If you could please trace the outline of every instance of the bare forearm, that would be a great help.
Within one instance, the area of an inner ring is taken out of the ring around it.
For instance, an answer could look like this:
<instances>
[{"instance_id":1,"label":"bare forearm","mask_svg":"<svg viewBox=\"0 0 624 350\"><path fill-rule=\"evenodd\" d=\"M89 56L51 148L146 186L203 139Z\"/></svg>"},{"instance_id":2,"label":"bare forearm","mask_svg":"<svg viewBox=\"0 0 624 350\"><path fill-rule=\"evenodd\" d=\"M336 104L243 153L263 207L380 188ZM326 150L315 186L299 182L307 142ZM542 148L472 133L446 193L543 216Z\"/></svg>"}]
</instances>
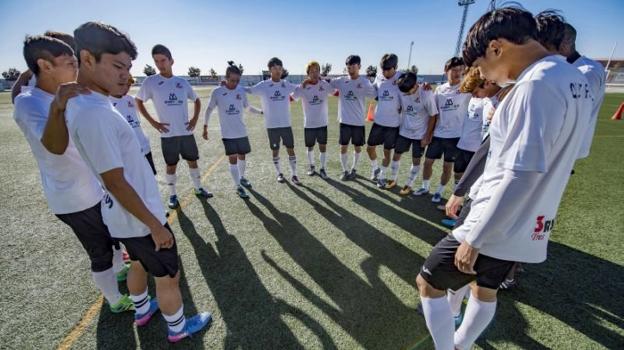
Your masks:
<instances>
[{"instance_id":1,"label":"bare forearm","mask_svg":"<svg viewBox=\"0 0 624 350\"><path fill-rule=\"evenodd\" d=\"M143 101L136 99L137 107L140 113L147 121L151 123L155 122L155 120L149 113L145 107Z\"/></svg>"},{"instance_id":2,"label":"bare forearm","mask_svg":"<svg viewBox=\"0 0 624 350\"><path fill-rule=\"evenodd\" d=\"M32 74L27 74L29 73L25 72L21 74L20 74L18 78L12 87L11 94L11 99L14 104L14 100L21 92L22 87L28 84L28 82L32 76Z\"/></svg>"},{"instance_id":3,"label":"bare forearm","mask_svg":"<svg viewBox=\"0 0 624 350\"><path fill-rule=\"evenodd\" d=\"M428 126L427 127L426 136L429 138L431 138L436 124L437 123L438 115L436 115L434 116L429 118Z\"/></svg>"},{"instance_id":4,"label":"bare forearm","mask_svg":"<svg viewBox=\"0 0 624 350\"><path fill-rule=\"evenodd\" d=\"M193 120L198 120L201 108L201 103L199 99L200 98L196 99L194 103L194 107Z\"/></svg>"},{"instance_id":5,"label":"bare forearm","mask_svg":"<svg viewBox=\"0 0 624 350\"><path fill-rule=\"evenodd\" d=\"M69 136L68 131L64 117L64 110L59 109L53 102L50 108L48 120L42 135L41 141L44 147L50 152L54 154L63 154L67 148L69 141Z\"/></svg>"}]
</instances>

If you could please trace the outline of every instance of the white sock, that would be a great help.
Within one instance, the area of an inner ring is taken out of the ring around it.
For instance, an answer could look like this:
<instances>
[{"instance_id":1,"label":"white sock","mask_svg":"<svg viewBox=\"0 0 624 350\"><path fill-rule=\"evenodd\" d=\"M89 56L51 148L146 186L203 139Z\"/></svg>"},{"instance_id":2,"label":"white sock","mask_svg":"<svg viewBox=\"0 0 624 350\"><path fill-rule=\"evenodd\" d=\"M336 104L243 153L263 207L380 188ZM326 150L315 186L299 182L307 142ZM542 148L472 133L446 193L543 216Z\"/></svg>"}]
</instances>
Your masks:
<instances>
[{"instance_id":1,"label":"white sock","mask_svg":"<svg viewBox=\"0 0 624 350\"><path fill-rule=\"evenodd\" d=\"M427 180L423 179L422 184L422 188L423 188L427 190L431 189L430 188L430 180Z\"/></svg>"},{"instance_id":2,"label":"white sock","mask_svg":"<svg viewBox=\"0 0 624 350\"><path fill-rule=\"evenodd\" d=\"M380 180L385 179L385 175L387 171L387 167L386 167L382 165L380 172L379 177Z\"/></svg>"},{"instance_id":3,"label":"white sock","mask_svg":"<svg viewBox=\"0 0 624 350\"><path fill-rule=\"evenodd\" d=\"M273 163L275 167L276 171L278 175L281 174L280 163L280 158L279 156L277 157L273 157Z\"/></svg>"},{"instance_id":4,"label":"white sock","mask_svg":"<svg viewBox=\"0 0 624 350\"><path fill-rule=\"evenodd\" d=\"M150 307L150 302L147 287L146 290L142 293L138 295L136 295L130 294L130 297L133 302L135 309L136 314L141 315L142 315L148 312Z\"/></svg>"},{"instance_id":5,"label":"white sock","mask_svg":"<svg viewBox=\"0 0 624 350\"><path fill-rule=\"evenodd\" d=\"M434 344L436 350L453 350L454 348L453 338L454 328L454 322L448 302L446 297L434 298L421 297L421 303L427 327L432 337Z\"/></svg>"},{"instance_id":6,"label":"white sock","mask_svg":"<svg viewBox=\"0 0 624 350\"><path fill-rule=\"evenodd\" d=\"M237 163L238 165L239 172L240 178L244 178L245 177L246 165L246 160L241 160L239 159Z\"/></svg>"},{"instance_id":7,"label":"white sock","mask_svg":"<svg viewBox=\"0 0 624 350\"><path fill-rule=\"evenodd\" d=\"M450 305L452 315L455 317L459 316L461 312L461 308L464 297L467 291L470 292L470 284L468 284L455 291L447 290L447 298Z\"/></svg>"},{"instance_id":8,"label":"white sock","mask_svg":"<svg viewBox=\"0 0 624 350\"><path fill-rule=\"evenodd\" d=\"M189 172L195 189L198 190L201 188L201 176L199 168L189 168Z\"/></svg>"},{"instance_id":9,"label":"white sock","mask_svg":"<svg viewBox=\"0 0 624 350\"><path fill-rule=\"evenodd\" d=\"M119 292L117 278L116 280L116 275L112 268L107 269L107 270L99 272L92 272L92 277L96 285L100 290L109 304L109 305L113 305L117 304L122 297L121 293Z\"/></svg>"},{"instance_id":10,"label":"white sock","mask_svg":"<svg viewBox=\"0 0 624 350\"><path fill-rule=\"evenodd\" d=\"M291 170L291 175L293 176L297 176L296 158L296 156L289 156L289 163Z\"/></svg>"},{"instance_id":11,"label":"white sock","mask_svg":"<svg viewBox=\"0 0 624 350\"><path fill-rule=\"evenodd\" d=\"M437 188L436 193L441 194L443 194L446 185L439 184L441 185L438 186L438 190Z\"/></svg>"},{"instance_id":12,"label":"white sock","mask_svg":"<svg viewBox=\"0 0 624 350\"><path fill-rule=\"evenodd\" d=\"M376 160L371 160L370 163L371 163L371 167L372 171L374 171L379 168L377 160L375 159Z\"/></svg>"},{"instance_id":13,"label":"white sock","mask_svg":"<svg viewBox=\"0 0 624 350\"><path fill-rule=\"evenodd\" d=\"M177 333L181 332L184 328L186 323L185 317L183 313L183 306L181 306L179 310L177 312L172 315L165 315L163 312L163 316L167 322L168 326L169 329L173 332Z\"/></svg>"},{"instance_id":14,"label":"white sock","mask_svg":"<svg viewBox=\"0 0 624 350\"><path fill-rule=\"evenodd\" d=\"M358 169L357 168L360 158L361 154L361 152L354 152L353 157L353 161L352 170Z\"/></svg>"},{"instance_id":15,"label":"white sock","mask_svg":"<svg viewBox=\"0 0 624 350\"><path fill-rule=\"evenodd\" d=\"M125 264L123 260L123 252L120 246L120 249L115 249L117 248L113 247L113 270L115 274L119 273L125 266Z\"/></svg>"},{"instance_id":16,"label":"white sock","mask_svg":"<svg viewBox=\"0 0 624 350\"><path fill-rule=\"evenodd\" d=\"M319 159L320 157L320 163L321 169L325 169L326 168L326 164L327 156L326 152L320 152Z\"/></svg>"},{"instance_id":17,"label":"white sock","mask_svg":"<svg viewBox=\"0 0 624 350\"><path fill-rule=\"evenodd\" d=\"M398 172L400 164L400 161L396 161L392 160L390 168L391 168L391 180L396 181L398 177Z\"/></svg>"},{"instance_id":18,"label":"white sock","mask_svg":"<svg viewBox=\"0 0 624 350\"><path fill-rule=\"evenodd\" d=\"M455 346L459 349L470 349L472 345L494 317L497 302L486 302L478 300L476 297L470 297L467 305L462 323L458 330L455 332L454 339Z\"/></svg>"},{"instance_id":19,"label":"white sock","mask_svg":"<svg viewBox=\"0 0 624 350\"><path fill-rule=\"evenodd\" d=\"M415 180L418 174L420 166L418 165L412 165L410 169L410 173L408 179L407 186L412 187Z\"/></svg>"},{"instance_id":20,"label":"white sock","mask_svg":"<svg viewBox=\"0 0 624 350\"><path fill-rule=\"evenodd\" d=\"M347 165L348 154L346 153L341 153L340 156L340 161L342 168L343 172L348 170Z\"/></svg>"},{"instance_id":21,"label":"white sock","mask_svg":"<svg viewBox=\"0 0 624 350\"><path fill-rule=\"evenodd\" d=\"M312 150L308 150L307 153L308 164L310 167L315 165L314 155L314 151Z\"/></svg>"},{"instance_id":22,"label":"white sock","mask_svg":"<svg viewBox=\"0 0 624 350\"><path fill-rule=\"evenodd\" d=\"M229 167L230 173L234 181L236 187L240 186L240 176L239 169L237 164L230 164Z\"/></svg>"},{"instance_id":23,"label":"white sock","mask_svg":"<svg viewBox=\"0 0 624 350\"><path fill-rule=\"evenodd\" d=\"M169 190L170 196L176 195L176 186L177 178L176 174L166 174L166 178L167 186Z\"/></svg>"}]
</instances>

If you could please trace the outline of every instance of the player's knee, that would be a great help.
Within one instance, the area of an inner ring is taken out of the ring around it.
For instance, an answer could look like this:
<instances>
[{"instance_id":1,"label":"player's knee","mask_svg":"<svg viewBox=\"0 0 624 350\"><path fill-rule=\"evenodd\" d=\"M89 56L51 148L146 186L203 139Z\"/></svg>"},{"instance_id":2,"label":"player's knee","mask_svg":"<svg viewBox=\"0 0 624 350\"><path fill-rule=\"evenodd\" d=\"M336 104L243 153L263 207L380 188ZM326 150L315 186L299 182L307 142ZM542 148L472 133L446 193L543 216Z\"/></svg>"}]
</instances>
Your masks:
<instances>
[{"instance_id":1,"label":"player's knee","mask_svg":"<svg viewBox=\"0 0 624 350\"><path fill-rule=\"evenodd\" d=\"M488 288L479 286L475 284L471 285L471 294L479 300L485 302L496 302L497 298L497 290L495 289Z\"/></svg>"},{"instance_id":2,"label":"player's knee","mask_svg":"<svg viewBox=\"0 0 624 350\"><path fill-rule=\"evenodd\" d=\"M94 252L90 257L91 265L91 270L94 272L100 272L105 271L113 267L113 252L109 248L108 252L103 250L98 252Z\"/></svg>"}]
</instances>

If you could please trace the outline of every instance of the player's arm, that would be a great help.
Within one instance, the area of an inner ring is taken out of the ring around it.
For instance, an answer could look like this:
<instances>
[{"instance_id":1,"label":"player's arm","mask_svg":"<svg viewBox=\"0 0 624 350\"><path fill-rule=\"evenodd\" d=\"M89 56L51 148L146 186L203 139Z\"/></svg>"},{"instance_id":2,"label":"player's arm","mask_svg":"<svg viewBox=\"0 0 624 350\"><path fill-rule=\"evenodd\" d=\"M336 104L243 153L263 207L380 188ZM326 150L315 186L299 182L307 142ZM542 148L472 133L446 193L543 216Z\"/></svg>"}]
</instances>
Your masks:
<instances>
[{"instance_id":1,"label":"player's arm","mask_svg":"<svg viewBox=\"0 0 624 350\"><path fill-rule=\"evenodd\" d=\"M187 122L187 131L193 131L198 121L201 108L201 102L199 98L195 92L190 84L186 81L187 97L189 100L194 101L194 109L192 118Z\"/></svg>"},{"instance_id":2,"label":"player's arm","mask_svg":"<svg viewBox=\"0 0 624 350\"><path fill-rule=\"evenodd\" d=\"M434 94L429 91L425 91L425 109L430 116L427 126L427 130L425 136L421 142L421 146L424 147L430 144L432 139L433 132L436 124L439 117L439 113L434 95Z\"/></svg>"},{"instance_id":3,"label":"player's arm","mask_svg":"<svg viewBox=\"0 0 624 350\"><path fill-rule=\"evenodd\" d=\"M23 86L26 86L33 75L32 71L28 69L20 74L18 78L12 87L11 92L11 99L12 103L14 103L15 97L20 94Z\"/></svg>"},{"instance_id":4,"label":"player's arm","mask_svg":"<svg viewBox=\"0 0 624 350\"><path fill-rule=\"evenodd\" d=\"M218 104L217 99L216 88L214 91L213 89L204 117L204 123L202 137L206 140L208 140L208 124L213 111L217 106Z\"/></svg>"},{"instance_id":5,"label":"player's arm","mask_svg":"<svg viewBox=\"0 0 624 350\"><path fill-rule=\"evenodd\" d=\"M248 100L246 95L243 95L243 108L253 114L259 115L263 115L263 113L262 109L256 107L249 104Z\"/></svg>"},{"instance_id":6,"label":"player's arm","mask_svg":"<svg viewBox=\"0 0 624 350\"><path fill-rule=\"evenodd\" d=\"M69 142L69 134L64 115L67 103L69 99L80 94L88 94L89 90L74 82L61 84L58 88L56 94L50 106L48 118L40 138L42 145L51 153L59 155L64 154Z\"/></svg>"}]
</instances>

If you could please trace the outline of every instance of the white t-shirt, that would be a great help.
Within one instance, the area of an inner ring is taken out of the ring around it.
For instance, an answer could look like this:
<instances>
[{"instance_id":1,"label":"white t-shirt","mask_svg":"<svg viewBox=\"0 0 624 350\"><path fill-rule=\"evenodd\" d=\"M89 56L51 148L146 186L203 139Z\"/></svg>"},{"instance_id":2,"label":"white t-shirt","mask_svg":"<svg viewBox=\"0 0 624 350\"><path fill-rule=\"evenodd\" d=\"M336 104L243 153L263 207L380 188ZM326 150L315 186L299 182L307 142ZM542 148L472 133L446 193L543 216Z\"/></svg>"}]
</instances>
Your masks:
<instances>
[{"instance_id":1,"label":"white t-shirt","mask_svg":"<svg viewBox=\"0 0 624 350\"><path fill-rule=\"evenodd\" d=\"M163 225L166 221L165 212L162 204L156 179L148 162L141 151L139 143L132 129L127 122L112 105L108 97L96 92L92 92L88 95L83 95L70 99L65 113L69 132L73 138L77 148L95 175L101 179L101 174L116 168L123 168L124 176L129 185L133 188L149 210ZM108 227L112 237L119 238L142 237L150 234L149 228L131 214L116 200L112 194L107 194L102 204L102 214L104 222Z\"/></svg>"},{"instance_id":2,"label":"white t-shirt","mask_svg":"<svg viewBox=\"0 0 624 350\"><path fill-rule=\"evenodd\" d=\"M330 81L331 86L339 91L338 121L343 124L358 126L364 126L365 115L364 106L366 97L373 98L376 96L376 90L367 77L360 76L356 79L352 79L348 76L344 76Z\"/></svg>"},{"instance_id":3,"label":"white t-shirt","mask_svg":"<svg viewBox=\"0 0 624 350\"><path fill-rule=\"evenodd\" d=\"M600 63L583 56L582 56L573 63L573 66L577 67L589 82L591 91L594 98L594 104L591 114L591 118L587 127L583 143L579 153L579 158L586 158L589 154L593 139L599 111L604 99L606 86L606 76L604 67Z\"/></svg>"},{"instance_id":4,"label":"white t-shirt","mask_svg":"<svg viewBox=\"0 0 624 350\"><path fill-rule=\"evenodd\" d=\"M169 124L166 128L170 131L161 134L162 138L174 137L178 136L193 135L192 131L187 130L189 119L188 106L187 99L194 102L198 98L191 86L185 79L174 76L170 78L166 78L159 74L147 77L143 83L136 97L144 102L152 99L156 110L159 122Z\"/></svg>"},{"instance_id":5,"label":"white t-shirt","mask_svg":"<svg viewBox=\"0 0 624 350\"><path fill-rule=\"evenodd\" d=\"M58 155L48 152L40 141L48 120L50 105L53 100L54 96L38 88L34 87L18 95L15 100L14 109L14 118L24 135L37 162L41 177L42 186L50 209L54 214L66 214L79 212L93 207L103 198L104 192L100 184L80 155L71 138L64 154Z\"/></svg>"},{"instance_id":6,"label":"white t-shirt","mask_svg":"<svg viewBox=\"0 0 624 350\"><path fill-rule=\"evenodd\" d=\"M151 152L151 148L149 140L142 129L135 104L135 98L129 95L125 95L120 98L109 96L112 104L117 110L127 121L133 130L138 140L141 147L141 152L145 155Z\"/></svg>"},{"instance_id":7,"label":"white t-shirt","mask_svg":"<svg viewBox=\"0 0 624 350\"><path fill-rule=\"evenodd\" d=\"M281 80L277 83L269 79L260 82L254 86L246 89L247 92L260 97L265 119L265 127L270 128L291 127L290 102L290 94L293 93L297 85L291 83L285 80Z\"/></svg>"},{"instance_id":8,"label":"white t-shirt","mask_svg":"<svg viewBox=\"0 0 624 350\"><path fill-rule=\"evenodd\" d=\"M457 145L457 148L471 152L475 152L480 146L482 139L481 133L483 125L483 115L485 104L485 99L483 98L471 97L468 108L462 127L462 133L459 141Z\"/></svg>"},{"instance_id":9,"label":"white t-shirt","mask_svg":"<svg viewBox=\"0 0 624 350\"><path fill-rule=\"evenodd\" d=\"M469 214L463 225L453 231L453 236L461 242L466 241L471 244L476 241L480 247L480 254L509 261L536 263L544 261L547 255L547 244L560 201L582 142L592 106L591 92L587 81L579 71L565 61L555 56L547 56L528 67L520 74L514 87L497 108L490 127L490 150L480 185ZM511 203L490 201L495 194L505 171L528 172L538 175L536 183L526 191L531 191L528 200ZM482 222L482 214L498 206L508 206L506 215ZM497 225L497 230L487 229Z\"/></svg>"},{"instance_id":10,"label":"white t-shirt","mask_svg":"<svg viewBox=\"0 0 624 350\"><path fill-rule=\"evenodd\" d=\"M241 138L247 136L246 126L243 121L244 109L249 106L245 90L239 84L235 89L231 90L224 86L221 86L212 91L206 114L211 112L218 107L218 112L221 130L222 138L227 139Z\"/></svg>"},{"instance_id":11,"label":"white t-shirt","mask_svg":"<svg viewBox=\"0 0 624 350\"><path fill-rule=\"evenodd\" d=\"M493 115L499 102L496 96L490 97L484 97L483 115L481 133L481 138L483 141L488 134L489 128L492 117L491 119L490 115L494 116Z\"/></svg>"},{"instance_id":12,"label":"white t-shirt","mask_svg":"<svg viewBox=\"0 0 624 350\"><path fill-rule=\"evenodd\" d=\"M439 112L438 119L434 131L433 136L441 138L459 138L461 135L464 118L467 111L469 101L472 96L470 93L460 93L459 89L460 85L451 86L448 82L437 87L435 91L436 101Z\"/></svg>"},{"instance_id":13,"label":"white t-shirt","mask_svg":"<svg viewBox=\"0 0 624 350\"><path fill-rule=\"evenodd\" d=\"M409 139L418 140L422 140L427 130L430 119L438 113L434 95L432 91L425 91L421 86L415 93L410 95L402 93L400 96L402 108L402 120L399 131L400 135Z\"/></svg>"},{"instance_id":14,"label":"white t-shirt","mask_svg":"<svg viewBox=\"0 0 624 350\"><path fill-rule=\"evenodd\" d=\"M321 80L316 85L308 84L304 89L300 84L295 90L293 94L294 99L302 99L302 104L304 116L304 128L317 128L327 126L328 122L328 96L333 94L333 89L328 82Z\"/></svg>"},{"instance_id":15,"label":"white t-shirt","mask_svg":"<svg viewBox=\"0 0 624 350\"><path fill-rule=\"evenodd\" d=\"M396 81L401 74L399 71L394 76L387 80L384 76L377 76L374 85L376 89L378 98L375 113L375 124L388 127L398 127L400 124L400 110L401 106L400 101L400 96L402 94L398 88Z\"/></svg>"}]
</instances>

